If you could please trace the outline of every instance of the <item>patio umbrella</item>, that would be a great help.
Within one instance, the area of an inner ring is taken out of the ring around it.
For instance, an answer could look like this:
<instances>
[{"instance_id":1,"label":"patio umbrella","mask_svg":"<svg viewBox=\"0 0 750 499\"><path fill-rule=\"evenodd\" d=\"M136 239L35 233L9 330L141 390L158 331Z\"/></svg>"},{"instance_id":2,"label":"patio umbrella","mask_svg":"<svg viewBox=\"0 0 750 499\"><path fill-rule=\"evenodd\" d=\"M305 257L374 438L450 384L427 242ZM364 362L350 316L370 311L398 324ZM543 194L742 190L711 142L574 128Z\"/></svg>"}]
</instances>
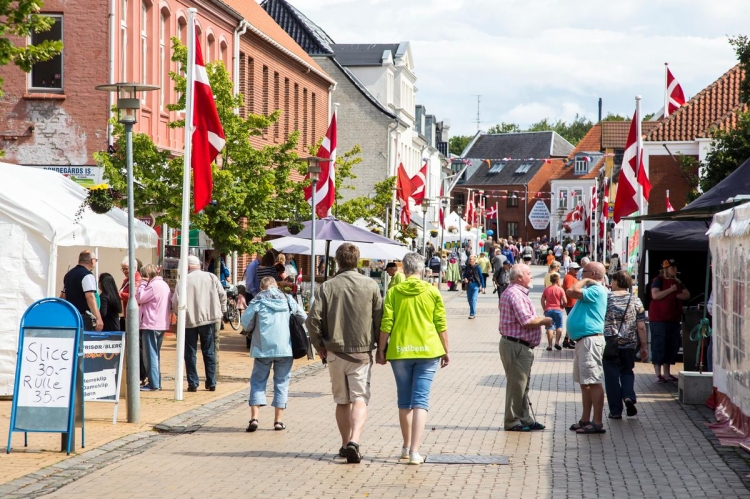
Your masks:
<instances>
[{"instance_id":1,"label":"patio umbrella","mask_svg":"<svg viewBox=\"0 0 750 499\"><path fill-rule=\"evenodd\" d=\"M383 260L394 259L400 261L409 250L406 246L393 244L373 243L352 243L357 245L360 251L360 257L365 258ZM302 255L311 255L311 240L302 239L292 236L288 236L270 241L273 248L284 253L290 253ZM334 256L337 249L345 241L316 241L315 248L316 255Z\"/></svg>"}]
</instances>

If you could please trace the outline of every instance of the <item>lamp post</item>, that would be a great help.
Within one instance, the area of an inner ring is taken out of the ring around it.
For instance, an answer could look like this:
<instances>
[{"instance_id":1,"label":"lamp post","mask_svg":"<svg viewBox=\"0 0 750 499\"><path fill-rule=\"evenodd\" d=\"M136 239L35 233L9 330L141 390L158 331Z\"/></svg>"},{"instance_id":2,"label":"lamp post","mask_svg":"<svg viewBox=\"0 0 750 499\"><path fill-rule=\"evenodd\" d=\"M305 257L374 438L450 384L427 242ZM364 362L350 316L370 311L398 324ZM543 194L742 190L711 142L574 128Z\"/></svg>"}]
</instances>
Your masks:
<instances>
[{"instance_id":1,"label":"lamp post","mask_svg":"<svg viewBox=\"0 0 750 499\"><path fill-rule=\"evenodd\" d=\"M426 256L426 231L427 219L426 219L430 204L428 199L423 199L421 203L421 210L423 214L423 251L422 253L425 258Z\"/></svg>"},{"instance_id":2,"label":"lamp post","mask_svg":"<svg viewBox=\"0 0 750 499\"><path fill-rule=\"evenodd\" d=\"M317 184L321 168L319 164L322 158L311 156L306 159L308 164L307 173L312 181L311 200L311 273L310 297L309 306L311 309L314 298L315 281L316 271L316 254L315 250L316 236L315 224L316 218L316 196Z\"/></svg>"},{"instance_id":3,"label":"lamp post","mask_svg":"<svg viewBox=\"0 0 750 499\"><path fill-rule=\"evenodd\" d=\"M115 83L96 86L96 90L111 92L117 92L117 120L125 126L126 148L127 180L128 245L128 262L129 266L128 279L130 290L127 306L125 339L126 343L127 389L127 418L129 423L139 423L140 415L139 320L138 305L135 296L135 285L136 261L135 254L133 172L132 134L133 126L137 121L136 114L140 107L140 99L137 92L157 90L159 86L134 83Z\"/></svg>"},{"instance_id":4,"label":"lamp post","mask_svg":"<svg viewBox=\"0 0 750 499\"><path fill-rule=\"evenodd\" d=\"M462 225L463 221L462 219L463 209L463 205L457 205L456 210L459 217L459 248L462 248ZM459 257L460 258L460 254Z\"/></svg>"}]
</instances>

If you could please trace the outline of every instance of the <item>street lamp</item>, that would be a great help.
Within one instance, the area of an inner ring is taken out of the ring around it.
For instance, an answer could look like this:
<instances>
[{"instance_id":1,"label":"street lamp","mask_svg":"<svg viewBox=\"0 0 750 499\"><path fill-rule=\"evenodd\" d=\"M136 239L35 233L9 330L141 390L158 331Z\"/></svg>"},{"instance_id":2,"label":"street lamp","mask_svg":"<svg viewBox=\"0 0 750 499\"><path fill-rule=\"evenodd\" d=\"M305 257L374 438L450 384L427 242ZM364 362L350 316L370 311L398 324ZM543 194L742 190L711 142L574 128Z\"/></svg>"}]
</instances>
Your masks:
<instances>
[{"instance_id":1,"label":"street lamp","mask_svg":"<svg viewBox=\"0 0 750 499\"><path fill-rule=\"evenodd\" d=\"M423 214L423 250L422 254L426 259L426 233L427 217L427 213L429 209L430 203L428 199L423 199L421 203L421 210Z\"/></svg>"},{"instance_id":2,"label":"street lamp","mask_svg":"<svg viewBox=\"0 0 750 499\"><path fill-rule=\"evenodd\" d=\"M138 306L135 295L135 275L137 271L135 253L133 174L133 163L132 134L133 126L137 121L137 112L140 107L141 100L138 96L138 92L158 90L159 86L134 83L116 83L96 86L96 90L108 92L117 92L117 121L125 126L126 146L127 180L128 245L128 260L129 266L128 281L130 288L126 317L126 335L127 387L127 418L129 423L138 423L140 419L140 414L139 321Z\"/></svg>"},{"instance_id":3,"label":"street lamp","mask_svg":"<svg viewBox=\"0 0 750 499\"><path fill-rule=\"evenodd\" d=\"M316 234L315 226L316 216L316 193L319 176L321 172L320 161L326 159L313 156L306 158L308 164L307 173L312 181L311 188L311 264L311 281L309 307L311 309L314 298L315 280L316 272L316 254L315 250Z\"/></svg>"},{"instance_id":4,"label":"street lamp","mask_svg":"<svg viewBox=\"0 0 750 499\"><path fill-rule=\"evenodd\" d=\"M462 246L462 221L463 205L458 205L456 208L457 213L459 218L459 248L463 247Z\"/></svg>"}]
</instances>

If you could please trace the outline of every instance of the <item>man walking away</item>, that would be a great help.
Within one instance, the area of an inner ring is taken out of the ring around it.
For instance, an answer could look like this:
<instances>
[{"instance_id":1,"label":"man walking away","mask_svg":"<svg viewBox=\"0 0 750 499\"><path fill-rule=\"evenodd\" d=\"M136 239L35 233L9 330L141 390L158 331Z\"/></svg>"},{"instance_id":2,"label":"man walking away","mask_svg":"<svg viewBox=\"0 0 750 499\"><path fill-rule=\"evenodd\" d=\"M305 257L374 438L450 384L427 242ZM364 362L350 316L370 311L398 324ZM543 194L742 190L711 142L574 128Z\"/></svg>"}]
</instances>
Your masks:
<instances>
[{"instance_id":1,"label":"man walking away","mask_svg":"<svg viewBox=\"0 0 750 499\"><path fill-rule=\"evenodd\" d=\"M358 247L349 242L339 246L336 252L336 261L340 270L335 277L325 282L316 289L313 303L306 323L311 341L321 358L328 365L336 411L336 420L341 436L342 445L339 451L339 457L346 457L349 463L361 462L360 439L367 416L367 407L370 396L370 379L373 360L372 352L376 347L376 339L380 329L382 303L378 286L374 280L358 273L357 266L360 254Z\"/></svg>"},{"instance_id":2,"label":"man walking away","mask_svg":"<svg viewBox=\"0 0 750 499\"><path fill-rule=\"evenodd\" d=\"M543 326L552 326L552 318L536 316L535 308L528 295L532 278L530 268L524 264L516 264L510 270L510 286L500 295L499 308L500 312L499 331L502 337L499 344L500 357L506 374L506 391L504 427L506 431L520 431L543 430L545 426L535 421L531 416L528 396L531 369L534 358L533 349L540 344Z\"/></svg>"},{"instance_id":3,"label":"man walking away","mask_svg":"<svg viewBox=\"0 0 750 499\"><path fill-rule=\"evenodd\" d=\"M510 284L510 272L511 266L509 261L505 260L493 274L493 280L495 284L495 290L498 294L498 300L503 292L507 289Z\"/></svg>"},{"instance_id":4,"label":"man walking away","mask_svg":"<svg viewBox=\"0 0 750 499\"><path fill-rule=\"evenodd\" d=\"M433 284L437 285L438 289L440 289L441 276L442 270L442 264L440 256L435 252L429 261L428 266L430 268L431 276Z\"/></svg>"},{"instance_id":5,"label":"man walking away","mask_svg":"<svg viewBox=\"0 0 750 499\"><path fill-rule=\"evenodd\" d=\"M604 284L605 269L603 264L596 262L590 262L583 269L583 278L566 291L567 297L579 300L568 317L567 326L569 337L576 342L574 355L573 378L581 387L583 409L581 420L569 428L580 434L601 434L606 432L603 427L604 390L602 385L603 381L603 353L605 341L603 336L607 306L608 291Z\"/></svg>"},{"instance_id":6,"label":"man walking away","mask_svg":"<svg viewBox=\"0 0 750 499\"><path fill-rule=\"evenodd\" d=\"M90 250L84 250L79 254L78 265L66 273L63 280L63 289L59 297L69 302L79 311L83 319L84 331L102 331L104 324L96 301L97 283L96 279L92 272L94 266L98 259L92 256Z\"/></svg>"},{"instance_id":7,"label":"man walking away","mask_svg":"<svg viewBox=\"0 0 750 499\"><path fill-rule=\"evenodd\" d=\"M220 321L227 306L227 300L226 293L219 279L213 274L201 270L201 262L196 256L190 255L188 259L188 269L187 282L185 348L184 357L188 383L188 392L196 392L200 381L198 376L196 363L198 338L200 338L201 347L206 379L205 388L210 391L215 391L216 387L215 332L215 324ZM178 294L179 284L172 297L172 310L178 310L179 299ZM181 379L175 382L182 383Z\"/></svg>"}]
</instances>

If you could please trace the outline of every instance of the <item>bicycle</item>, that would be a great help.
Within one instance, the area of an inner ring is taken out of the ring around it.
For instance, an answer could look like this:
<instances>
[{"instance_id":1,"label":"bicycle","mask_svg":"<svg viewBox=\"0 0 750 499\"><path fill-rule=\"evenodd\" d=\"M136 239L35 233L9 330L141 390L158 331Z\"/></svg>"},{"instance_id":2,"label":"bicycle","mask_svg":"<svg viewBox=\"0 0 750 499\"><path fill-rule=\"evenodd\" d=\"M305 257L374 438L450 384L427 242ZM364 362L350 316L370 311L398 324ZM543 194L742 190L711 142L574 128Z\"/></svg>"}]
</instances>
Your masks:
<instances>
[{"instance_id":1,"label":"bicycle","mask_svg":"<svg viewBox=\"0 0 750 499\"><path fill-rule=\"evenodd\" d=\"M237 290L235 286L227 286L227 309L223 316L223 323L229 323L233 330L238 330L240 327L240 314L237 308Z\"/></svg>"}]
</instances>

